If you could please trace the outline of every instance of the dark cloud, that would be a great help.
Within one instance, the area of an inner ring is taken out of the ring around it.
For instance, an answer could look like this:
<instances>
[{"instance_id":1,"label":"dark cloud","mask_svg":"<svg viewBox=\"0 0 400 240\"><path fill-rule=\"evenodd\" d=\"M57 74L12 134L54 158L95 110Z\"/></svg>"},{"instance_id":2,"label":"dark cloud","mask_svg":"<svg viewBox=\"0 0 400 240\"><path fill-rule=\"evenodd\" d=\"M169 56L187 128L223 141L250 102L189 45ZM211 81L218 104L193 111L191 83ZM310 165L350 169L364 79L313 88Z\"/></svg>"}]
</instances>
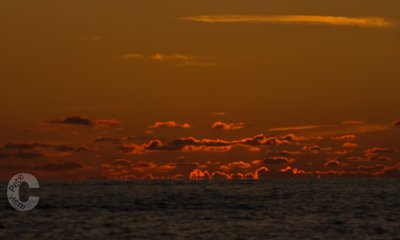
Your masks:
<instances>
[{"instance_id":1,"label":"dark cloud","mask_svg":"<svg viewBox=\"0 0 400 240\"><path fill-rule=\"evenodd\" d=\"M107 127L116 126L120 125L120 121L115 119L107 120L92 120L84 116L76 115L72 116L68 116L64 118L56 119L50 121L49 123L53 124L68 125L74 125L92 127L90 126L101 127Z\"/></svg>"},{"instance_id":2,"label":"dark cloud","mask_svg":"<svg viewBox=\"0 0 400 240\"><path fill-rule=\"evenodd\" d=\"M388 157L389 156L373 155L369 155L367 158L368 161L383 162L387 162L392 161L392 158Z\"/></svg>"},{"instance_id":3,"label":"dark cloud","mask_svg":"<svg viewBox=\"0 0 400 240\"><path fill-rule=\"evenodd\" d=\"M75 147L67 145L58 145L60 146L55 146L54 149L61 152L70 152L75 150Z\"/></svg>"},{"instance_id":4,"label":"dark cloud","mask_svg":"<svg viewBox=\"0 0 400 240\"><path fill-rule=\"evenodd\" d=\"M316 145L313 145L309 146L304 146L303 149L305 151L307 151L315 154L320 152L321 148L320 146Z\"/></svg>"},{"instance_id":5,"label":"dark cloud","mask_svg":"<svg viewBox=\"0 0 400 240\"><path fill-rule=\"evenodd\" d=\"M24 159L41 158L45 156L42 152L31 150L36 147L37 144L7 144L1 148L0 156L0 160L2 158L17 158Z\"/></svg>"},{"instance_id":6,"label":"dark cloud","mask_svg":"<svg viewBox=\"0 0 400 240\"><path fill-rule=\"evenodd\" d=\"M365 150L365 153L366 155L371 154L381 154L390 153L394 153L394 150L386 148L383 148L376 147L372 148Z\"/></svg>"},{"instance_id":7,"label":"dark cloud","mask_svg":"<svg viewBox=\"0 0 400 240\"><path fill-rule=\"evenodd\" d=\"M114 166L131 166L132 164L131 160L123 159L117 159L115 160L109 165Z\"/></svg>"},{"instance_id":8,"label":"dark cloud","mask_svg":"<svg viewBox=\"0 0 400 240\"><path fill-rule=\"evenodd\" d=\"M7 143L0 149L5 150L28 150L42 148L46 148L53 149L60 152L74 151L76 149L72 146L68 145L60 145L41 143Z\"/></svg>"},{"instance_id":9,"label":"dark cloud","mask_svg":"<svg viewBox=\"0 0 400 240\"><path fill-rule=\"evenodd\" d=\"M22 159L39 158L46 157L47 155L51 155L55 156L58 153L70 153L84 150L82 148L76 149L74 146L62 144L61 145L42 143L8 143L0 147L0 158L18 158Z\"/></svg>"},{"instance_id":10,"label":"dark cloud","mask_svg":"<svg viewBox=\"0 0 400 240\"><path fill-rule=\"evenodd\" d=\"M80 146L74 150L76 151L74 152L85 152L89 151L89 148L87 146L83 145L81 146Z\"/></svg>"},{"instance_id":11,"label":"dark cloud","mask_svg":"<svg viewBox=\"0 0 400 240\"><path fill-rule=\"evenodd\" d=\"M392 149L375 147L373 148L371 148L364 151L365 157L367 161L371 161L382 162L392 161L392 158L385 155L390 155L396 152Z\"/></svg>"},{"instance_id":12,"label":"dark cloud","mask_svg":"<svg viewBox=\"0 0 400 240\"><path fill-rule=\"evenodd\" d=\"M6 153L4 153L0 152L0 159L9 158L10 156L10 154Z\"/></svg>"},{"instance_id":13,"label":"dark cloud","mask_svg":"<svg viewBox=\"0 0 400 240\"><path fill-rule=\"evenodd\" d=\"M74 162L67 162L63 163L51 163L41 166L36 167L35 170L44 171L55 171L72 170L76 170L84 168L80 163Z\"/></svg>"},{"instance_id":14,"label":"dark cloud","mask_svg":"<svg viewBox=\"0 0 400 240\"><path fill-rule=\"evenodd\" d=\"M2 148L2 149L9 150L25 150L32 149L38 147L50 147L52 146L48 144L38 143L6 143Z\"/></svg>"},{"instance_id":15,"label":"dark cloud","mask_svg":"<svg viewBox=\"0 0 400 240\"><path fill-rule=\"evenodd\" d=\"M100 143L107 143L107 142L115 144L121 144L121 141L120 140L116 138L104 137L98 137L93 141Z\"/></svg>"},{"instance_id":16,"label":"dark cloud","mask_svg":"<svg viewBox=\"0 0 400 240\"><path fill-rule=\"evenodd\" d=\"M381 176L395 178L399 178L400 176L400 163L397 163L396 165L385 168L382 173Z\"/></svg>"},{"instance_id":17,"label":"dark cloud","mask_svg":"<svg viewBox=\"0 0 400 240\"><path fill-rule=\"evenodd\" d=\"M325 168L326 167L329 167L330 169L330 167L334 168L342 166L346 166L348 165L344 163L339 160L335 159L332 159L324 163Z\"/></svg>"},{"instance_id":18,"label":"dark cloud","mask_svg":"<svg viewBox=\"0 0 400 240\"><path fill-rule=\"evenodd\" d=\"M74 116L69 116L62 119L55 119L51 121L50 122L50 123L55 124L74 125L91 126L94 124L92 120L83 116L79 116L78 115Z\"/></svg>"},{"instance_id":19,"label":"dark cloud","mask_svg":"<svg viewBox=\"0 0 400 240\"><path fill-rule=\"evenodd\" d=\"M269 176L268 171L269 173L269 169L265 167L262 167L256 170L254 175L254 179L259 180L267 179Z\"/></svg>"},{"instance_id":20,"label":"dark cloud","mask_svg":"<svg viewBox=\"0 0 400 240\"><path fill-rule=\"evenodd\" d=\"M233 177L229 174L223 172L217 171L216 171L212 173L211 178L215 180L228 180L232 178Z\"/></svg>"},{"instance_id":21,"label":"dark cloud","mask_svg":"<svg viewBox=\"0 0 400 240\"><path fill-rule=\"evenodd\" d=\"M357 173L366 174L377 174L383 171L386 167L386 166L382 164L378 164L376 165L370 166L360 165L362 166L358 166L353 170Z\"/></svg>"},{"instance_id":22,"label":"dark cloud","mask_svg":"<svg viewBox=\"0 0 400 240\"><path fill-rule=\"evenodd\" d=\"M13 155L13 157L18 158L24 159L41 158L45 157L44 154L43 154L39 152L29 151L22 150L17 152Z\"/></svg>"},{"instance_id":23,"label":"dark cloud","mask_svg":"<svg viewBox=\"0 0 400 240\"><path fill-rule=\"evenodd\" d=\"M7 165L2 168L6 169L19 170L24 170L29 168L25 165Z\"/></svg>"},{"instance_id":24,"label":"dark cloud","mask_svg":"<svg viewBox=\"0 0 400 240\"><path fill-rule=\"evenodd\" d=\"M263 165L268 165L266 166L270 165L283 164L288 164L294 161L285 157L269 157L265 159L262 162Z\"/></svg>"}]
</instances>

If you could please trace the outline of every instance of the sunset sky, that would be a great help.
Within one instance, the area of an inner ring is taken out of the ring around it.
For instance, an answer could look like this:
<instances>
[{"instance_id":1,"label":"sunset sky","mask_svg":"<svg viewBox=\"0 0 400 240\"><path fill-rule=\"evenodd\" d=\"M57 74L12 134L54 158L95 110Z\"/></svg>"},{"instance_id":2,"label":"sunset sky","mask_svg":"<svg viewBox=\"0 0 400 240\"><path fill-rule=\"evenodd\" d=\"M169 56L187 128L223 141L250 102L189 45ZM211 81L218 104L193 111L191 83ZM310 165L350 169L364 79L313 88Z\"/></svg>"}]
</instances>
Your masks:
<instances>
[{"instance_id":1,"label":"sunset sky","mask_svg":"<svg viewBox=\"0 0 400 240\"><path fill-rule=\"evenodd\" d=\"M113 179L170 178L197 179L287 177L387 177L400 176L400 0L252 0L248 1L228 0L211 1L157 0L136 1L132 0L65 0L57 1L1 0L0 5L0 115L0 180L7 180L16 172L32 172L40 179Z\"/></svg>"}]
</instances>

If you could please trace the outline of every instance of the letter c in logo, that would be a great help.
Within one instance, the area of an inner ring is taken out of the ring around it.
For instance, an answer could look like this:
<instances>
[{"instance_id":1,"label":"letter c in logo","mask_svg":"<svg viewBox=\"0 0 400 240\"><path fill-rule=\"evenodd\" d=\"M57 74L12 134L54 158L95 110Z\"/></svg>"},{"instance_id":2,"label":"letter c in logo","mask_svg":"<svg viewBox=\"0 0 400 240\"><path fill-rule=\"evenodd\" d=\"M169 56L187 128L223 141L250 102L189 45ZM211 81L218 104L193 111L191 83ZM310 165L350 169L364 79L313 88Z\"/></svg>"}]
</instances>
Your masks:
<instances>
[{"instance_id":1,"label":"letter c in logo","mask_svg":"<svg viewBox=\"0 0 400 240\"><path fill-rule=\"evenodd\" d=\"M20 199L20 186L23 182L27 183L29 188L32 189L39 188L39 183L35 176L31 174L27 173L19 173L12 177L8 184L7 193L8 200L12 207L18 211L27 211L31 210L36 207L39 201L39 197L33 196L29 196L28 200L26 202L22 202Z\"/></svg>"}]
</instances>

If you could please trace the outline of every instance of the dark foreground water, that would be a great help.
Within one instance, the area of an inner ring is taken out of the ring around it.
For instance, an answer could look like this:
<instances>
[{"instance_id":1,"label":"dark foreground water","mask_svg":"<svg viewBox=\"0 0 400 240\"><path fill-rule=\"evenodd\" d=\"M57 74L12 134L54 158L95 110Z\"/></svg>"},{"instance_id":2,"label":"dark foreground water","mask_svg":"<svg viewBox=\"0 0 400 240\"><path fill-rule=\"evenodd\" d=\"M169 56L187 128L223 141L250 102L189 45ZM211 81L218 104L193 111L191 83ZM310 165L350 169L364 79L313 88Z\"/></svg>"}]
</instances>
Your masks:
<instances>
[{"instance_id":1,"label":"dark foreground water","mask_svg":"<svg viewBox=\"0 0 400 240\"><path fill-rule=\"evenodd\" d=\"M400 239L400 180L272 180L264 182L243 181L199 182L95 182L73 183L42 183L39 191L40 203L35 209L29 212L18 212L10 207L6 198L6 183L1 183L0 214L0 239L147 239Z\"/></svg>"}]
</instances>

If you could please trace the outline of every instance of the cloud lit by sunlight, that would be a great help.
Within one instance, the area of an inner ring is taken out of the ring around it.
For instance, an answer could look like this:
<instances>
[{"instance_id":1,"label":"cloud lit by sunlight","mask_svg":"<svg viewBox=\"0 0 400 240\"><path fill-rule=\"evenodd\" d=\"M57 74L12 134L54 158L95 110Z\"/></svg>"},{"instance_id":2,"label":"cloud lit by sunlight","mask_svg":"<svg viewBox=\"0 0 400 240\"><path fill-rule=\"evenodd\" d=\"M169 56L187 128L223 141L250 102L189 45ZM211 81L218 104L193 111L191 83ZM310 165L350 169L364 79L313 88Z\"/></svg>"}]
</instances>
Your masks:
<instances>
[{"instance_id":1,"label":"cloud lit by sunlight","mask_svg":"<svg viewBox=\"0 0 400 240\"><path fill-rule=\"evenodd\" d=\"M197 22L212 23L256 23L279 24L296 24L319 25L344 26L362 27L377 28L390 28L396 25L391 21L383 18L375 17L354 17L332 16L324 16L302 15L270 15L272 16L264 15L266 16L258 15L203 15L201 16L194 16L181 18L184 20Z\"/></svg>"}]
</instances>

